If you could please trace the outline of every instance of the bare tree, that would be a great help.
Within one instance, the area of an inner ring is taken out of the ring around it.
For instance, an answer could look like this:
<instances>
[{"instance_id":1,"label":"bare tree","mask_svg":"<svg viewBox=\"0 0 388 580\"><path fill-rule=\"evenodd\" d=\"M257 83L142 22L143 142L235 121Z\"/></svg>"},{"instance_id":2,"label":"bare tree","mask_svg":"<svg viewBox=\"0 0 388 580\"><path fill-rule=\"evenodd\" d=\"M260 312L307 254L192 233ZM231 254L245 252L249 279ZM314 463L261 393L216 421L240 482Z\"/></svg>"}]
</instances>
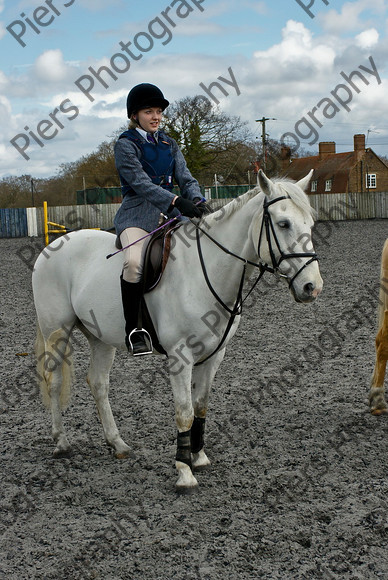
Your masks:
<instances>
[{"instance_id":1,"label":"bare tree","mask_svg":"<svg viewBox=\"0 0 388 580\"><path fill-rule=\"evenodd\" d=\"M189 169L197 179L202 180L212 173L217 173L220 169L226 176L230 171L231 164L236 162L236 149L241 145L254 139L247 128L247 123L242 121L239 117L228 115L212 104L209 99L201 96L183 98L171 104L165 112L164 127L167 133L177 141L187 162ZM245 159L243 155L241 161L245 164Z\"/></svg>"}]
</instances>

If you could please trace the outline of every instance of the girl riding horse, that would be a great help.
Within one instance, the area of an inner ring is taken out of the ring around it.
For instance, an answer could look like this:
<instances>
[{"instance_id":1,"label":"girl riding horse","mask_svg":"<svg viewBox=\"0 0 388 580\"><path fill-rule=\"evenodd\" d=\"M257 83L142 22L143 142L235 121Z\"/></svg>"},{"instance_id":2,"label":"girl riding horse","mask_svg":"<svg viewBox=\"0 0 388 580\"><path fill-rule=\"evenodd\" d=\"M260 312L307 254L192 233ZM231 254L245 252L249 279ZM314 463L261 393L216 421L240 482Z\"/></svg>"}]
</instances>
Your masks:
<instances>
[{"instance_id":1,"label":"girl riding horse","mask_svg":"<svg viewBox=\"0 0 388 580\"><path fill-rule=\"evenodd\" d=\"M147 344L145 331L137 328L139 310L142 292L141 283L144 256L149 237L145 237L157 227L163 214L169 217L186 216L190 218L199 217L207 210L198 182L191 174L176 141L159 129L163 111L168 107L169 103L164 97L160 89L152 84L142 83L132 88L127 97L127 113L130 120L129 129L121 134L115 146L115 160L122 188L123 201L115 217L114 224L124 252L124 263L121 278L121 291L125 322L125 341L128 349L135 355L147 354L151 352ZM180 197L172 193L174 178L180 189Z\"/></svg>"}]
</instances>

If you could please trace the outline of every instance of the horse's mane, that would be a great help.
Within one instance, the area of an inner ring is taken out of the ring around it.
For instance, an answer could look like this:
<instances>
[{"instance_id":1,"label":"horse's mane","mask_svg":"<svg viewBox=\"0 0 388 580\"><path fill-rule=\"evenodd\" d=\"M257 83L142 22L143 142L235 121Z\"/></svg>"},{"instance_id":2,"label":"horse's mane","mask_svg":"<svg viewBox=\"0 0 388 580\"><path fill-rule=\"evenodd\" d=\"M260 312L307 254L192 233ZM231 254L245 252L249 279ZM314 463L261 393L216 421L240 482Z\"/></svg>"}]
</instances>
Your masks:
<instances>
[{"instance_id":1,"label":"horse's mane","mask_svg":"<svg viewBox=\"0 0 388 580\"><path fill-rule=\"evenodd\" d=\"M238 209L244 205L254 197L261 192L260 188L258 186L241 195L237 197L211 214L204 217L204 218L209 225L214 221L218 221L226 219L236 212Z\"/></svg>"},{"instance_id":2,"label":"horse's mane","mask_svg":"<svg viewBox=\"0 0 388 580\"><path fill-rule=\"evenodd\" d=\"M302 212L310 216L315 217L316 213L314 209L311 207L308 196L305 193L295 182L284 178L280 178L273 180L273 182L278 190L278 195L288 195L298 208L302 210ZM256 196L263 192L258 185L256 187L239 196L224 206L204 218L209 225L211 225L213 221L218 221L226 219L233 215L236 211L247 203Z\"/></svg>"}]
</instances>

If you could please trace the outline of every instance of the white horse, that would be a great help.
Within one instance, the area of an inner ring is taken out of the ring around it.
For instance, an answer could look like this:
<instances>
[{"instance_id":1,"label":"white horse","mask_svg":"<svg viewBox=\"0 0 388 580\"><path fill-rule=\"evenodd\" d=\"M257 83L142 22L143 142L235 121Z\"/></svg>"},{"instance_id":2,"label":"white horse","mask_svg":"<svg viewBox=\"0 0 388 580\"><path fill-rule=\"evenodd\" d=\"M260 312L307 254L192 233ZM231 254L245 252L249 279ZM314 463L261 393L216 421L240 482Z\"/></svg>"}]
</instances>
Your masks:
<instances>
[{"instance_id":1,"label":"white horse","mask_svg":"<svg viewBox=\"0 0 388 580\"><path fill-rule=\"evenodd\" d=\"M203 448L205 421L210 389L217 370L224 357L226 347L239 325L242 302L241 296L244 277L266 269L284 276L297 302L312 302L321 293L322 281L311 238L313 211L304 192L311 178L311 173L297 183L281 180L273 182L260 172L259 179L260 185L197 223L187 222L173 234L173 249L161 280L157 287L146 295L146 300L160 343L168 354L170 382L173 392L178 433L176 463L178 474L177 489L184 490L198 486L192 470L203 468L210 463ZM52 413L52 434L56 444L54 456L64 454L71 449L63 427L61 410L68 403L73 372L70 336L73 327L79 327L89 340L91 357L87 380L95 400L107 443L113 448L117 458L128 457L130 449L120 436L108 401L109 375L116 348L124 349L124 323L119 280L123 262L121 253L106 260L107 254L115 252L115 236L103 231L81 230L57 239L43 250L36 262L33 274L33 292L38 321L36 352L43 399Z\"/></svg>"}]
</instances>

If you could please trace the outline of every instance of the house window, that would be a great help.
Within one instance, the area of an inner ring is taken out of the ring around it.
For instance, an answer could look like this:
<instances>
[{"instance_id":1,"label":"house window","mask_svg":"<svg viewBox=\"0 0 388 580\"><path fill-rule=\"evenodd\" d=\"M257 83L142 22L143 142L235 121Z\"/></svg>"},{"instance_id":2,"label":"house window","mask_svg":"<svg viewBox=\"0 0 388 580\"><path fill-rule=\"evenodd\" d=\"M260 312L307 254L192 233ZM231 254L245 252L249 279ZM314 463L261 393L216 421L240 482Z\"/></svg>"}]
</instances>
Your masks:
<instances>
[{"instance_id":1,"label":"house window","mask_svg":"<svg viewBox=\"0 0 388 580\"><path fill-rule=\"evenodd\" d=\"M376 174L372 174L368 173L366 175L366 187L367 189L372 188L376 188Z\"/></svg>"},{"instance_id":2,"label":"house window","mask_svg":"<svg viewBox=\"0 0 388 580\"><path fill-rule=\"evenodd\" d=\"M325 191L331 191L332 187L332 179L330 179L325 181Z\"/></svg>"},{"instance_id":3,"label":"house window","mask_svg":"<svg viewBox=\"0 0 388 580\"><path fill-rule=\"evenodd\" d=\"M311 182L311 192L316 192L317 190L317 186L318 182L319 181L315 180Z\"/></svg>"}]
</instances>

